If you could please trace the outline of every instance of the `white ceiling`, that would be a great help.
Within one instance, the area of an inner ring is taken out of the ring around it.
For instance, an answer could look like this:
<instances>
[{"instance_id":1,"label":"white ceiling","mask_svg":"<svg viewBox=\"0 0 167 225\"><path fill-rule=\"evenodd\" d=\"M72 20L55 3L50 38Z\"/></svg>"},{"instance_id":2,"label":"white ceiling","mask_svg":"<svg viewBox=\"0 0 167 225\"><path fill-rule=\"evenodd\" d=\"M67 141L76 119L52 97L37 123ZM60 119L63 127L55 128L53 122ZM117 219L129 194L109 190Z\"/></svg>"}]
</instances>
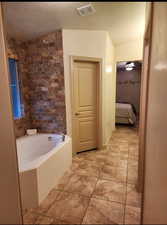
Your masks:
<instances>
[{"instance_id":1,"label":"white ceiling","mask_svg":"<svg viewBox=\"0 0 167 225\"><path fill-rule=\"evenodd\" d=\"M86 4L86 2L7 2L3 3L4 7L4 13L6 21L8 34L13 37L24 40L27 40L55 30L63 28L68 29L77 29L100 30L106 30L110 32L113 42L116 44L141 37L144 31L145 11L145 2L92 2L93 5L96 10L95 14L84 17L79 16L75 8Z\"/></svg>"}]
</instances>

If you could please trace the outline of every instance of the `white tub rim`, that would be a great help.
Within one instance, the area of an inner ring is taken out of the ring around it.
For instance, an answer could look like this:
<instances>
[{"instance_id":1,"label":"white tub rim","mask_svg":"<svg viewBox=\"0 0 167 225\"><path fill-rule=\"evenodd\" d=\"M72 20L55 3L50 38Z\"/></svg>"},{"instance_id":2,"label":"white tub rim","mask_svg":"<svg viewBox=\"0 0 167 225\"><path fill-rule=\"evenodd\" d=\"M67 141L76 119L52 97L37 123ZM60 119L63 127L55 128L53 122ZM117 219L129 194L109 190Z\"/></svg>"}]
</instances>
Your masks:
<instances>
[{"instance_id":1,"label":"white tub rim","mask_svg":"<svg viewBox=\"0 0 167 225\"><path fill-rule=\"evenodd\" d=\"M39 168L41 165L43 163L50 157L54 154L61 149L61 147L65 145L66 143L70 141L70 137L66 135L65 136L65 140L60 143L59 143L48 152L47 153L43 155L38 157L38 158L33 160L29 163L26 163L29 165L24 167L25 168L20 168L18 164L19 172L20 173L21 173L31 170ZM37 133L39 134L31 135L27 135L17 138L16 141L23 140L29 138L31 138L36 136L49 135L47 136L52 135L58 135L60 134L50 133ZM62 136L61 134L60 136ZM19 165L19 162L18 163Z\"/></svg>"}]
</instances>

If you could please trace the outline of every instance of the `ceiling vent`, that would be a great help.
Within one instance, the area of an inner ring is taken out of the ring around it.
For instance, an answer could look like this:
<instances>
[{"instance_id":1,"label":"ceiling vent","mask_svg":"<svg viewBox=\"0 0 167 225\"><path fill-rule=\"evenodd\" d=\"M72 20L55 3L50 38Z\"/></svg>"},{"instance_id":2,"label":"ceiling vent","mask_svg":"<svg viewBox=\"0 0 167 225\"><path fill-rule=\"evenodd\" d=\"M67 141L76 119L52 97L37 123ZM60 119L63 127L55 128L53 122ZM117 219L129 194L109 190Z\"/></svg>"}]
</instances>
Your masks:
<instances>
[{"instance_id":1,"label":"ceiling vent","mask_svg":"<svg viewBox=\"0 0 167 225\"><path fill-rule=\"evenodd\" d=\"M80 16L85 16L94 14L96 11L92 5L92 4L89 3L89 4L82 6L77 8L77 10Z\"/></svg>"}]
</instances>

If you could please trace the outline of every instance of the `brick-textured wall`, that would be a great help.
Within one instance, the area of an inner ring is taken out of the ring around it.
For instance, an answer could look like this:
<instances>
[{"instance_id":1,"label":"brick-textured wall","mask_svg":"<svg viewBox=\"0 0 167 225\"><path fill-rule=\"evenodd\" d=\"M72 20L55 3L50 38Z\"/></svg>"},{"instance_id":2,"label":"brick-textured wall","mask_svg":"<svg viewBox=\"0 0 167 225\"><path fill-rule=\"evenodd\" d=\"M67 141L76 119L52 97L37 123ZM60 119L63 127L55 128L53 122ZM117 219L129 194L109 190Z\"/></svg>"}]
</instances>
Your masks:
<instances>
[{"instance_id":1,"label":"brick-textured wall","mask_svg":"<svg viewBox=\"0 0 167 225\"><path fill-rule=\"evenodd\" d=\"M41 132L58 132L56 133L66 132L66 117L65 100L64 77L63 53L62 38L62 31L57 31L28 42L27 45L27 54L28 70L31 88L30 94L31 110L32 127L37 128Z\"/></svg>"},{"instance_id":2,"label":"brick-textured wall","mask_svg":"<svg viewBox=\"0 0 167 225\"><path fill-rule=\"evenodd\" d=\"M37 128L39 132L56 133L66 133L66 116L65 101L64 78L63 53L62 38L62 31L56 31L36 39L19 44L15 40L9 41L9 49L13 49L13 51L18 58L19 64L19 75L22 82L22 89L25 108L25 117L19 120L15 120L16 137L24 135L27 128Z\"/></svg>"}]
</instances>

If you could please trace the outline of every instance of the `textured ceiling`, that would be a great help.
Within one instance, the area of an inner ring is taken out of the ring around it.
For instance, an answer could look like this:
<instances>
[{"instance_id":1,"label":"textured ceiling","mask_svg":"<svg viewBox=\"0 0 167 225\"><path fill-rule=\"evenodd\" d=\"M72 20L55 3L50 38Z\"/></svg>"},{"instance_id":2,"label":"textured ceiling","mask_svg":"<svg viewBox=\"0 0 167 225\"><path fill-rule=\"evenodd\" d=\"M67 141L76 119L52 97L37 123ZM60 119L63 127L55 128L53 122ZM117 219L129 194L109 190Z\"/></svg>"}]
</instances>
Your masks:
<instances>
[{"instance_id":1,"label":"textured ceiling","mask_svg":"<svg viewBox=\"0 0 167 225\"><path fill-rule=\"evenodd\" d=\"M26 40L34 38L41 35L55 30L64 28L67 29L77 29L100 30L106 30L110 32L113 41L116 44L141 37L144 31L145 11L145 2L92 2L93 5L96 10L95 14L84 17L79 16L75 8L86 4L86 2L3 2L4 10L4 15L6 20L7 28L7 33L11 36L22 40Z\"/></svg>"}]
</instances>

